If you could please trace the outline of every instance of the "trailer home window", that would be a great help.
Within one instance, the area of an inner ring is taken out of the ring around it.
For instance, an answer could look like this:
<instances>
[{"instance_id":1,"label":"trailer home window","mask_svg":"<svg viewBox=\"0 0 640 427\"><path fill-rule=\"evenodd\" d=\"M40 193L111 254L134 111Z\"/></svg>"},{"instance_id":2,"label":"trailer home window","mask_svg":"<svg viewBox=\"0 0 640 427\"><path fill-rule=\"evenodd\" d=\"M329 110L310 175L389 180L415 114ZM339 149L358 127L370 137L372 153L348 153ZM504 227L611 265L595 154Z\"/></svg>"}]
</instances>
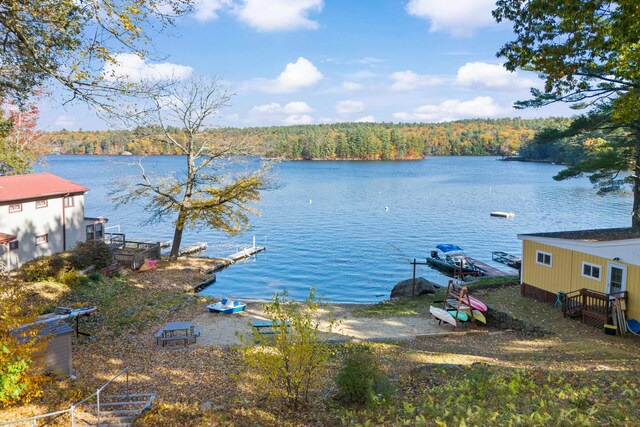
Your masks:
<instances>
[{"instance_id":1,"label":"trailer home window","mask_svg":"<svg viewBox=\"0 0 640 427\"><path fill-rule=\"evenodd\" d=\"M536 252L537 256L537 263L540 264L547 266L551 266L552 264L552 254L540 251Z\"/></svg>"},{"instance_id":2,"label":"trailer home window","mask_svg":"<svg viewBox=\"0 0 640 427\"><path fill-rule=\"evenodd\" d=\"M601 275L600 272L601 272L601 268L599 265L595 265L584 262L583 261L582 268L582 274L585 278L586 277L599 280Z\"/></svg>"}]
</instances>

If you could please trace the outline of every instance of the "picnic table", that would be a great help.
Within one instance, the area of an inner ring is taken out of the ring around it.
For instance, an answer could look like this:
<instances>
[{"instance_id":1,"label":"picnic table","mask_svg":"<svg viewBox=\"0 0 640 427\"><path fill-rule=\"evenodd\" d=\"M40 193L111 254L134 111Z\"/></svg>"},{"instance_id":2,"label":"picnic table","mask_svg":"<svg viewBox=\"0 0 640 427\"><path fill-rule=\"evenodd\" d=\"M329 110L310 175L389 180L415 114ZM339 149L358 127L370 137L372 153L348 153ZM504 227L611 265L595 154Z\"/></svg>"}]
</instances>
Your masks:
<instances>
[{"instance_id":1,"label":"picnic table","mask_svg":"<svg viewBox=\"0 0 640 427\"><path fill-rule=\"evenodd\" d=\"M280 321L275 322L271 321L252 321L251 325L260 335L269 334L276 334L277 328L281 325ZM286 320L285 325L287 332L290 328L290 323Z\"/></svg>"},{"instance_id":2,"label":"picnic table","mask_svg":"<svg viewBox=\"0 0 640 427\"><path fill-rule=\"evenodd\" d=\"M170 342L183 342L185 346L190 342L195 343L201 332L199 328L194 326L193 322L187 321L185 322L169 322L159 331L155 335L156 343L164 346Z\"/></svg>"}]
</instances>

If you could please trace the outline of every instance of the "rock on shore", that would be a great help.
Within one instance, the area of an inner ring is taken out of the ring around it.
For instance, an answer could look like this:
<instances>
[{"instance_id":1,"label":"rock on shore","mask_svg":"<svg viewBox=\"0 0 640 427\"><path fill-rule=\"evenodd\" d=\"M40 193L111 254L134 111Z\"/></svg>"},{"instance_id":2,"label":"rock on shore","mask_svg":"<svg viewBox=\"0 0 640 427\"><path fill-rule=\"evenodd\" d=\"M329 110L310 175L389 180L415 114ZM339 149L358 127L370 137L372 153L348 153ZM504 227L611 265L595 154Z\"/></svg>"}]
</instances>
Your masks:
<instances>
[{"instance_id":1,"label":"rock on shore","mask_svg":"<svg viewBox=\"0 0 640 427\"><path fill-rule=\"evenodd\" d=\"M402 281L396 284L392 290L390 297L391 299L399 297L411 297L413 290L413 279L411 278ZM417 277L415 280L415 296L427 294L431 294L435 293L435 290L438 285L422 277Z\"/></svg>"}]
</instances>

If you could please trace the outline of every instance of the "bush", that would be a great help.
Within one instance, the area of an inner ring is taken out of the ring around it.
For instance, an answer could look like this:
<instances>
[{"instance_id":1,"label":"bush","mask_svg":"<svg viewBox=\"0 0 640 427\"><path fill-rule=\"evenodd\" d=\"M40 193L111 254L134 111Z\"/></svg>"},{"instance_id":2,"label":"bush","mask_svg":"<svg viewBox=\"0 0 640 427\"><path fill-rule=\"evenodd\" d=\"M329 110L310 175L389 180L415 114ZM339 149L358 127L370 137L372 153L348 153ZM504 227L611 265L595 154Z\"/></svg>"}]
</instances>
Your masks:
<instances>
[{"instance_id":1,"label":"bush","mask_svg":"<svg viewBox=\"0 0 640 427\"><path fill-rule=\"evenodd\" d=\"M68 255L62 254L55 254L50 256L45 256L39 257L25 263L20 269L20 274L22 279L29 282L35 282L57 277L62 273L69 269L68 259Z\"/></svg>"},{"instance_id":2,"label":"bush","mask_svg":"<svg viewBox=\"0 0 640 427\"><path fill-rule=\"evenodd\" d=\"M74 269L69 270L61 272L57 277L59 281L69 286L78 286L81 282L80 277L81 279L80 273Z\"/></svg>"},{"instance_id":3,"label":"bush","mask_svg":"<svg viewBox=\"0 0 640 427\"><path fill-rule=\"evenodd\" d=\"M70 261L72 267L81 270L92 265L98 270L111 265L113 257L108 245L102 241L92 240L93 241L79 242L71 252Z\"/></svg>"},{"instance_id":4,"label":"bush","mask_svg":"<svg viewBox=\"0 0 640 427\"><path fill-rule=\"evenodd\" d=\"M26 402L40 395L41 391L40 384L45 380L41 372L33 361L36 354L42 351L47 342L42 337L35 339L38 331L34 328L18 330L23 324L32 323L36 318L36 309L29 308L29 293L21 283L11 280L0 280L0 407Z\"/></svg>"},{"instance_id":5,"label":"bush","mask_svg":"<svg viewBox=\"0 0 640 427\"><path fill-rule=\"evenodd\" d=\"M347 352L344 358L342 366L337 375L336 380L338 391L336 398L345 405L370 405L390 402L395 393L393 387L389 382L380 369L373 353L369 346L359 344L347 347Z\"/></svg>"},{"instance_id":6,"label":"bush","mask_svg":"<svg viewBox=\"0 0 640 427\"><path fill-rule=\"evenodd\" d=\"M297 409L302 403L307 403L312 392L317 389L326 380L327 362L332 353L320 329L320 302L315 299L315 293L312 288L309 298L302 303L284 300L277 292L273 299L265 308L266 315L275 324L274 333L267 339L256 332L249 337L241 337L244 342L250 342L243 349L243 358L247 367L246 374L258 389L264 391L267 395L283 401L289 408ZM335 324L331 320L327 328L329 333ZM257 348L253 346L253 342L260 344ZM286 298L286 291L282 296Z\"/></svg>"}]
</instances>

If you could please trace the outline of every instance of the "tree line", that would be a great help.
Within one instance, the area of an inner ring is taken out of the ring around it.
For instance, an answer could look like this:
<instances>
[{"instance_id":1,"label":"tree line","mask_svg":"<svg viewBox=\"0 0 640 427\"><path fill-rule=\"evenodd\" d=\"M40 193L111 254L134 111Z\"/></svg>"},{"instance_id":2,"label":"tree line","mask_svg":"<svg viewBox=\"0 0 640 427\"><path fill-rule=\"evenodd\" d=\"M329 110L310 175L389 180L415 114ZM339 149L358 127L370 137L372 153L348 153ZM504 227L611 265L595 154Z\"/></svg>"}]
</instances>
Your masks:
<instances>
[{"instance_id":1,"label":"tree line","mask_svg":"<svg viewBox=\"0 0 640 427\"><path fill-rule=\"evenodd\" d=\"M502 119L479 119L440 123L414 123L410 124L376 123L345 123L318 125L281 126L246 128L228 128L210 129L206 131L207 137L221 140L241 142L252 147L252 153L267 157L297 160L403 160L420 159L430 155L494 155L509 156L517 153L521 147L533 140L537 132L545 128L565 123L568 119L555 118L537 119L506 118ZM176 147L160 137L161 127L148 126L131 130L93 131L59 131L46 133L41 137L45 146L49 146L52 153L63 154L102 154L167 155L178 154ZM180 128L169 128L170 133L179 134Z\"/></svg>"}]
</instances>

